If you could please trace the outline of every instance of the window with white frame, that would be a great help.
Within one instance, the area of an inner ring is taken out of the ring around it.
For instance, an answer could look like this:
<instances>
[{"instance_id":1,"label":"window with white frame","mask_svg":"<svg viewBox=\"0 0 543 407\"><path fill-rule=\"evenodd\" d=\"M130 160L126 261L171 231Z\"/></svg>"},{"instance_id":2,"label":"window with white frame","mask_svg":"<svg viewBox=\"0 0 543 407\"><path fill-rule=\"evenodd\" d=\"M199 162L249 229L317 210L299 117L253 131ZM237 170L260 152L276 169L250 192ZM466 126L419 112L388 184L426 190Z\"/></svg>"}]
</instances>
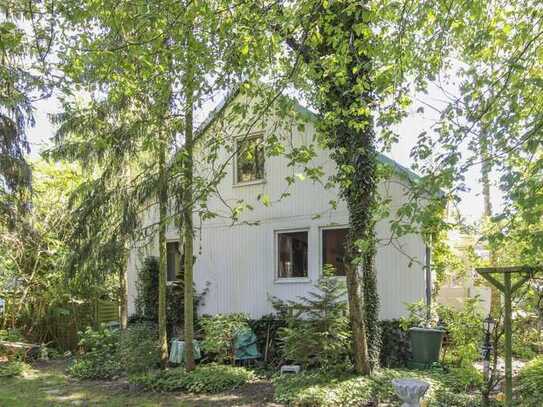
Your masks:
<instances>
[{"instance_id":1,"label":"window with white frame","mask_svg":"<svg viewBox=\"0 0 543 407\"><path fill-rule=\"evenodd\" d=\"M259 135L238 139L236 145L237 150L236 155L236 167L235 182L239 184L240 183L252 182L262 180L264 179L264 165L265 159L263 137Z\"/></svg>"},{"instance_id":2,"label":"window with white frame","mask_svg":"<svg viewBox=\"0 0 543 407\"><path fill-rule=\"evenodd\" d=\"M277 232L277 275L279 279L286 278L308 278L308 231L290 231L288 232Z\"/></svg>"},{"instance_id":3,"label":"window with white frame","mask_svg":"<svg viewBox=\"0 0 543 407\"><path fill-rule=\"evenodd\" d=\"M347 237L349 230L348 228L331 228L331 229L322 229L322 266L329 265L334 268L335 275L340 276L346 276L346 247Z\"/></svg>"},{"instance_id":4,"label":"window with white frame","mask_svg":"<svg viewBox=\"0 0 543 407\"><path fill-rule=\"evenodd\" d=\"M179 245L179 241L171 241L166 243L166 250L167 254L166 258L167 268L166 266L167 274L167 281L171 282L175 281L180 274L181 266L181 257Z\"/></svg>"}]
</instances>

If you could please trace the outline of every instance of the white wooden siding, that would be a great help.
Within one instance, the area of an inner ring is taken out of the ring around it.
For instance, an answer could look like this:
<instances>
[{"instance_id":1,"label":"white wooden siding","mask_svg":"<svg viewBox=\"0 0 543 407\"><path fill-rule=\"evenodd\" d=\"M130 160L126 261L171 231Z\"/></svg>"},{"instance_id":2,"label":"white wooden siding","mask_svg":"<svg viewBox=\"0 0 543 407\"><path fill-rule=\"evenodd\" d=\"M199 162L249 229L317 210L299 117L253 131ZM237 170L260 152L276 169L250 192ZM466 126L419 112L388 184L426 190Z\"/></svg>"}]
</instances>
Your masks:
<instances>
[{"instance_id":1,"label":"white wooden siding","mask_svg":"<svg viewBox=\"0 0 543 407\"><path fill-rule=\"evenodd\" d=\"M348 224L348 216L345 203L339 199L337 190L323 188L324 183L315 183L306 179L298 181L289 188L285 178L303 172L301 168L287 167L287 158L281 157L266 158L264 182L240 186L234 185L234 162L228 162L226 175L219 184L221 199L212 196L208 203L209 210L224 214L228 212L223 202L234 204L241 199L253 206L254 210L243 213L240 222L260 222L257 226L240 223L231 226L231 220L219 217L202 222L195 218L195 225L200 227L195 240L196 259L194 278L198 290L203 290L209 282L209 291L198 313L205 314L244 312L256 318L273 311L269 298L273 296L283 299L294 299L309 292L318 278L321 268L321 231L323 227ZM383 244L390 239L389 220L383 220L377 224L377 236L384 241L378 248L376 262L381 308L380 315L382 319L397 318L405 313L405 303L417 301L425 296L425 274L423 270L425 246L419 235L406 236L392 244ZM275 235L278 230L308 229L308 281L285 282L277 279ZM302 132L290 129L276 129L271 118L267 123L261 124L256 130L278 135L294 147L313 142L315 128L309 123ZM405 201L405 188L397 176L379 186L380 193L391 198L391 214ZM129 311L134 312L135 283L138 254L133 250L129 263ZM322 165L327 175L334 174L335 166L327 151L321 150L311 165ZM273 203L268 208L256 199L260 194L267 194ZM171 226L168 230L168 238L175 238L178 232ZM330 200L338 200L338 206L333 210L329 204ZM226 159L228 153L223 150L218 159ZM284 191L291 193L289 197L279 200ZM156 240L150 252L157 254ZM208 132L213 136L213 126ZM199 161L199 167L205 166Z\"/></svg>"}]
</instances>

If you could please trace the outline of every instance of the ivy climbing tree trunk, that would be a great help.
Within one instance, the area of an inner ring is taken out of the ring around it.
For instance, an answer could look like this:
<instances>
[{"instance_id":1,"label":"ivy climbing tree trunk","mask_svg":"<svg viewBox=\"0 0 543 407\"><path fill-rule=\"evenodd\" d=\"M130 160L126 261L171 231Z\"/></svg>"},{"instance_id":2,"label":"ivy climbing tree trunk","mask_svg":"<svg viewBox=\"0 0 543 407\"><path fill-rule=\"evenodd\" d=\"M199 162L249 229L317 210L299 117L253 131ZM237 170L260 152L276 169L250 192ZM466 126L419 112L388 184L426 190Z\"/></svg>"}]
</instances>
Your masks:
<instances>
[{"instance_id":1,"label":"ivy climbing tree trunk","mask_svg":"<svg viewBox=\"0 0 543 407\"><path fill-rule=\"evenodd\" d=\"M166 324L166 224L168 200L166 164L166 143L161 138L159 148L159 242L159 265L158 288L158 319L159 341L161 365L166 366L168 359L167 329Z\"/></svg>"},{"instance_id":2,"label":"ivy climbing tree trunk","mask_svg":"<svg viewBox=\"0 0 543 407\"><path fill-rule=\"evenodd\" d=\"M375 256L376 252L375 243L375 225L372 219L370 221L371 225L369 231L369 236L368 240L369 244L368 251L364 255L363 278L362 276L364 299L364 312L367 334L369 361L372 369L379 366L379 358L381 347L381 334L379 322L379 307L380 303L377 284L377 279L375 265Z\"/></svg>"},{"instance_id":3,"label":"ivy climbing tree trunk","mask_svg":"<svg viewBox=\"0 0 543 407\"><path fill-rule=\"evenodd\" d=\"M183 180L182 203L182 222L184 234L183 238L184 246L184 330L185 352L185 367L187 371L193 370L195 366L193 343L194 335L193 282L193 266L194 262L193 243L193 171L193 115L194 105L193 95L194 67L190 55L190 51L192 43L192 24L188 24L186 35L186 69L184 81L183 80L184 94L186 99L185 106L185 136L183 156Z\"/></svg>"},{"instance_id":4,"label":"ivy climbing tree trunk","mask_svg":"<svg viewBox=\"0 0 543 407\"><path fill-rule=\"evenodd\" d=\"M338 171L336 178L342 196L347 203L351 226L346 247L347 254L352 261L346 272L350 318L352 327L355 370L367 376L378 363L380 337L378 325L378 314L379 302L374 265L375 245L374 233L377 186L377 157L372 112L374 101L370 83L371 73L371 29L368 18L369 8L364 3L355 5L349 2L335 2L317 6L310 25L319 27L319 35L313 36L310 42L290 37L286 37L287 44L302 55L308 67L308 75L315 88L315 104L323 118L319 123L319 131L337 165Z\"/></svg>"},{"instance_id":5,"label":"ivy climbing tree trunk","mask_svg":"<svg viewBox=\"0 0 543 407\"><path fill-rule=\"evenodd\" d=\"M375 145L375 136L371 111L374 104L370 81L371 63L367 47L371 30L361 30L359 26L364 19L365 7L354 9L347 3L337 3L337 7L331 6L327 13L330 36L325 38L318 48L321 60L337 54L335 43L339 40L344 44L349 44L347 49L343 49L343 65L339 68L344 80L337 80L337 75L330 75L329 68L322 69L317 82L321 89L320 108L325 118L321 126L324 134L328 134L328 145L332 151L331 155L337 164L338 170L337 178L339 182L341 194L348 206L351 231L348 236L347 251L354 265L347 271L347 282L349 289L351 322L353 326L356 370L360 373L369 375L378 362L379 347L378 312L379 304L374 266L375 244L374 228L375 224L374 215L376 204L377 182L377 155Z\"/></svg>"}]
</instances>

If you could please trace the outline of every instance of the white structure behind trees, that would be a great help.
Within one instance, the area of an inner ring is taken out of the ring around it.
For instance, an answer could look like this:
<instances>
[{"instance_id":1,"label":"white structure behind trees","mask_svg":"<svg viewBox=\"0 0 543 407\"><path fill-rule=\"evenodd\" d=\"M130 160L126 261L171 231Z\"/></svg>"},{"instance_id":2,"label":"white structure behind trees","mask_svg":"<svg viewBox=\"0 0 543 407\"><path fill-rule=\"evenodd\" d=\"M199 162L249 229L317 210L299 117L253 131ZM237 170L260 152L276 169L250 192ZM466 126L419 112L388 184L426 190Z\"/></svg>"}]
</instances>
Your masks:
<instances>
[{"instance_id":1,"label":"white structure behind trees","mask_svg":"<svg viewBox=\"0 0 543 407\"><path fill-rule=\"evenodd\" d=\"M288 153L306 145L316 145L314 116L299 106L294 107L309 119L302 127L295 119L269 114L254 122L254 126L245 126L240 134L240 126L228 118L232 103L251 103L248 98L239 102L240 96L232 95L206 123L200 133L200 144L222 143L212 164L206 159L204 146L202 159L194 164L203 176L215 177L214 168L224 165L224 173L215 193L207 200L207 210L218 216L205 219L195 213L194 223L198 230L194 243L196 256L194 277L197 291L209 289L198 312L204 314L244 312L255 318L274 312L270 298L291 299L308 294L319 277L325 263L333 263L340 279L343 259L342 238L348 225L348 212L336 189L327 187L328 176L335 174L335 164L326 150L317 148L317 155L304 165L289 165ZM426 285L424 268L426 246L421 236L412 234L397 239L392 237L389 219L383 219L377 223L378 246L376 262L382 319L398 318L405 313L405 304L425 298ZM382 161L393 166L395 175L381 183L379 190L383 200L389 200L391 217L407 198L408 179L416 176L406 169L382 156ZM128 266L129 286L128 291L129 313L135 313L137 269L146 256L159 254L156 240L143 248L137 241L131 253ZM172 224L167 230L168 262L181 261L174 253L179 234ZM278 138L286 149L282 154L270 156L266 150L268 137ZM304 167L321 167L324 173L319 183L304 175ZM241 206L252 208L244 210L236 221L232 221L232 208ZM146 216L147 225L156 222L157 215L152 208ZM170 278L177 266L170 264L168 274Z\"/></svg>"}]
</instances>

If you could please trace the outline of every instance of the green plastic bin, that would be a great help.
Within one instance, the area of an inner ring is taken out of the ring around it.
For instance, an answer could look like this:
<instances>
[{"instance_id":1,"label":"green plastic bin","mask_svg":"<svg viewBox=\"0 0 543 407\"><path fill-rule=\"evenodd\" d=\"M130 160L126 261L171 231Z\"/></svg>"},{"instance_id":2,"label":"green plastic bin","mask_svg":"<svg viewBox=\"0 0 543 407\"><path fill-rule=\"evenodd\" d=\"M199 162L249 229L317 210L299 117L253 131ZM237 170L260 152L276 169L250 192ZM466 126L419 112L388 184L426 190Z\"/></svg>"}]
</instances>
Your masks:
<instances>
[{"instance_id":1,"label":"green plastic bin","mask_svg":"<svg viewBox=\"0 0 543 407\"><path fill-rule=\"evenodd\" d=\"M439 362L444 335L446 331L439 329L414 327L409 330L409 337L411 349L411 359L408 363L408 367L423 369L431 367L435 363Z\"/></svg>"}]
</instances>

